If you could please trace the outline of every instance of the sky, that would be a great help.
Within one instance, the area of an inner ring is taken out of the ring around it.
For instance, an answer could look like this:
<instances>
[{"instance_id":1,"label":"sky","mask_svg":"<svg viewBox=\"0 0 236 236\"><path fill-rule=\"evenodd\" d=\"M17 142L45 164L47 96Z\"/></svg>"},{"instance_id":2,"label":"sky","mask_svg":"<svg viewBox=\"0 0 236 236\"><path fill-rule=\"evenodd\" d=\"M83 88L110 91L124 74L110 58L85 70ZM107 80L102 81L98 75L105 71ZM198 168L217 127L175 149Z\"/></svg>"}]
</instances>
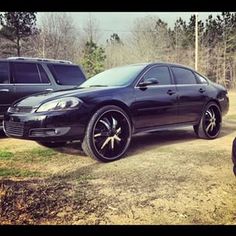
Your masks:
<instances>
[{"instance_id":1,"label":"sky","mask_svg":"<svg viewBox=\"0 0 236 236\"><path fill-rule=\"evenodd\" d=\"M106 39L110 38L110 35L117 32L121 39L129 34L130 29L131 29L133 24L137 18L141 18L150 15L157 16L164 21L167 22L170 27L173 27L176 19L180 17L185 20L188 21L191 15L195 14L195 12L69 12L68 14L72 16L75 24L79 29L82 29L84 24L85 24L89 17L90 14L92 18L95 18L99 25L99 29L100 29L102 33L101 42L105 42ZM199 20L205 21L210 14L215 16L221 12L198 12L198 16ZM38 19L39 23L44 13L40 12L38 15Z\"/></svg>"}]
</instances>

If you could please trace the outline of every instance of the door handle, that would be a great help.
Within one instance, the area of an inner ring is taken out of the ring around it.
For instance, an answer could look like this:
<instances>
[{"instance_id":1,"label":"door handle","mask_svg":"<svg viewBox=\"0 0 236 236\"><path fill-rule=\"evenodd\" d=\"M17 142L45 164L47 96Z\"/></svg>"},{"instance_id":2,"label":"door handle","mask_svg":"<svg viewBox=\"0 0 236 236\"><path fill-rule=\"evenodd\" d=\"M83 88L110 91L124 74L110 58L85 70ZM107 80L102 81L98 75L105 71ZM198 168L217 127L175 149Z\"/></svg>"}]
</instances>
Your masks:
<instances>
[{"instance_id":1,"label":"door handle","mask_svg":"<svg viewBox=\"0 0 236 236\"><path fill-rule=\"evenodd\" d=\"M167 91L167 94L172 95L176 93L176 92L170 89Z\"/></svg>"},{"instance_id":2,"label":"door handle","mask_svg":"<svg viewBox=\"0 0 236 236\"><path fill-rule=\"evenodd\" d=\"M45 91L53 91L53 89L52 88L49 88L45 89Z\"/></svg>"},{"instance_id":3,"label":"door handle","mask_svg":"<svg viewBox=\"0 0 236 236\"><path fill-rule=\"evenodd\" d=\"M8 89L0 89L0 92L10 92L10 90Z\"/></svg>"},{"instance_id":4,"label":"door handle","mask_svg":"<svg viewBox=\"0 0 236 236\"><path fill-rule=\"evenodd\" d=\"M200 93L204 93L206 90L202 88L200 88L199 91Z\"/></svg>"}]
</instances>

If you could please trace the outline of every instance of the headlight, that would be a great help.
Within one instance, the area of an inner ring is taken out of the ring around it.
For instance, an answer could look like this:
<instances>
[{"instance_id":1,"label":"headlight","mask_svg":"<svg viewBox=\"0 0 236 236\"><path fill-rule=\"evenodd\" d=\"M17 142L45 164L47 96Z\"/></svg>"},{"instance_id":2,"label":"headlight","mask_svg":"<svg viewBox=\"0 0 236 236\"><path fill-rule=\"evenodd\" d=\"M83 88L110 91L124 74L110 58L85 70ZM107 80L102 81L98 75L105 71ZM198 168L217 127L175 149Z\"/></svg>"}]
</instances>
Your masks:
<instances>
[{"instance_id":1,"label":"headlight","mask_svg":"<svg viewBox=\"0 0 236 236\"><path fill-rule=\"evenodd\" d=\"M78 107L80 103L80 100L78 98L72 97L67 97L65 98L58 99L51 101L47 102L41 105L36 111L37 112L54 111L61 111L73 109Z\"/></svg>"}]
</instances>

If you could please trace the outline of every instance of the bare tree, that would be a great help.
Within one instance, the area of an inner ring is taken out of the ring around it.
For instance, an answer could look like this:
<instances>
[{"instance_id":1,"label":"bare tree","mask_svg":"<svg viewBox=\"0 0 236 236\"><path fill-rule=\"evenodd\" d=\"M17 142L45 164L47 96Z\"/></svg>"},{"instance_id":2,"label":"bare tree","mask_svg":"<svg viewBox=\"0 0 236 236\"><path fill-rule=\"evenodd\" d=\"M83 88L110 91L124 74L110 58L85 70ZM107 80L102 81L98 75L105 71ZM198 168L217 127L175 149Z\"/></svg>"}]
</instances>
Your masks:
<instances>
[{"instance_id":1,"label":"bare tree","mask_svg":"<svg viewBox=\"0 0 236 236\"><path fill-rule=\"evenodd\" d=\"M36 39L35 39L37 55L43 57L59 59L74 60L76 59L78 52L78 37L79 33L75 26L72 18L66 13L45 13L42 19L40 33Z\"/></svg>"},{"instance_id":2,"label":"bare tree","mask_svg":"<svg viewBox=\"0 0 236 236\"><path fill-rule=\"evenodd\" d=\"M83 27L83 40L86 41L91 41L96 43L100 40L101 34L99 24L96 18L95 18L89 13L88 19Z\"/></svg>"}]
</instances>

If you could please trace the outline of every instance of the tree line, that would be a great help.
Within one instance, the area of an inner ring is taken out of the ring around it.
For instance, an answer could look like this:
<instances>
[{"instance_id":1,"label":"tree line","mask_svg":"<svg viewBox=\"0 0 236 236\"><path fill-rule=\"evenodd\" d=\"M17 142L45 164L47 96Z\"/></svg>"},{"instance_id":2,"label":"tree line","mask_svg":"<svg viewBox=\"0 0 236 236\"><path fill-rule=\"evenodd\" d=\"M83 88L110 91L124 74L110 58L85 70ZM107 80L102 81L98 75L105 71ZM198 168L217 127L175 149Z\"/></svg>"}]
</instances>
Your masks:
<instances>
[{"instance_id":1,"label":"tree line","mask_svg":"<svg viewBox=\"0 0 236 236\"><path fill-rule=\"evenodd\" d=\"M115 31L103 44L99 43L102 33L98 22L90 16L85 24L79 30L70 14L64 13L45 13L42 17L40 25L36 24L37 20L37 12L5 12L0 15L0 57L19 56L44 57L49 58L70 60L74 62L82 65L88 77L90 77L106 69L117 66L134 63L162 61L178 63L194 67L195 51L195 15L191 16L188 21L183 20L181 17L177 19L172 27L158 17L150 16L138 18L130 28L130 34L122 39ZM198 62L198 71L208 77L208 78L229 88L236 88L236 13L227 12L223 12L214 17L210 14L205 21L198 20L198 37L199 41Z\"/></svg>"}]
</instances>

